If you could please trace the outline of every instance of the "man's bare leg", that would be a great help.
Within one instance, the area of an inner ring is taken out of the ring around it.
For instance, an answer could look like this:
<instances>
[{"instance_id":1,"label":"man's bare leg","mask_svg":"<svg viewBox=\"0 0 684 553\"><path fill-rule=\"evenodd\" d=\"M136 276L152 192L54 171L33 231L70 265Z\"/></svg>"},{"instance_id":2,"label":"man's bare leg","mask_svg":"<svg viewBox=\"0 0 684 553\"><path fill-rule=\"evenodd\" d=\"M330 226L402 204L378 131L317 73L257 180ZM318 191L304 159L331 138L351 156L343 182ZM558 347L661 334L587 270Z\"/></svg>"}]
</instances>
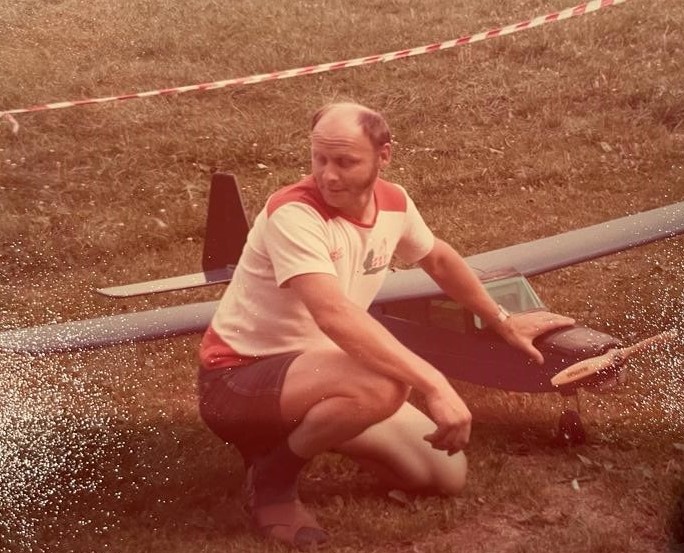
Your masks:
<instances>
[{"instance_id":1,"label":"man's bare leg","mask_svg":"<svg viewBox=\"0 0 684 553\"><path fill-rule=\"evenodd\" d=\"M318 453L324 452L361 434L369 427L391 416L404 402L408 394L408 387L362 368L341 350L332 349L304 353L293 361L287 372L281 395L281 411L284 422L293 428L288 438L267 454L255 460L251 472L253 488L253 514L255 521L262 531L278 539L308 548L322 544L329 538L297 500L296 486L298 474L309 459Z\"/></svg>"},{"instance_id":2,"label":"man's bare leg","mask_svg":"<svg viewBox=\"0 0 684 553\"><path fill-rule=\"evenodd\" d=\"M293 452L303 457L310 457L323 451L334 450L350 456L371 467L392 486L406 489L431 491L453 495L459 493L465 485L467 466L465 455L461 452L451 457L442 451L434 449L422 437L434 431L435 425L424 413L405 401L408 389L358 365L339 349L305 353L294 361L288 372L281 399L284 420L297 425L287 440Z\"/></svg>"},{"instance_id":3,"label":"man's bare leg","mask_svg":"<svg viewBox=\"0 0 684 553\"><path fill-rule=\"evenodd\" d=\"M357 436L373 425L388 418L398 410L405 401L409 391L408 387L362 367L341 350L330 349L305 352L293 361L286 376L281 397L281 409L284 420L294 428L288 440L292 450L300 456L308 458L333 448Z\"/></svg>"},{"instance_id":4,"label":"man's bare leg","mask_svg":"<svg viewBox=\"0 0 684 553\"><path fill-rule=\"evenodd\" d=\"M452 495L458 495L466 485L467 461L463 451L449 457L446 452L435 449L422 437L434 431L435 425L425 414L407 402L391 417L370 427L358 436L336 447L335 451L349 456L355 459L364 467L375 473L390 487L411 491Z\"/></svg>"},{"instance_id":5,"label":"man's bare leg","mask_svg":"<svg viewBox=\"0 0 684 553\"><path fill-rule=\"evenodd\" d=\"M264 529L269 528L272 536L308 546L327 542L327 535L316 523L309 513L302 511L308 522L299 529L281 522L282 512L303 509L296 500L296 478L307 461L316 454L336 449L373 465L386 479L404 483L403 487L455 493L461 489L465 480L466 463L462 453L450 458L443 452L435 450L422 438L433 431L435 426L425 415L406 402L409 390L407 386L362 367L340 349L305 352L293 361L287 372L280 399L282 419L293 428L287 439L266 456L256 461L254 467L255 512ZM263 514L273 511L275 507L278 523Z\"/></svg>"}]
</instances>

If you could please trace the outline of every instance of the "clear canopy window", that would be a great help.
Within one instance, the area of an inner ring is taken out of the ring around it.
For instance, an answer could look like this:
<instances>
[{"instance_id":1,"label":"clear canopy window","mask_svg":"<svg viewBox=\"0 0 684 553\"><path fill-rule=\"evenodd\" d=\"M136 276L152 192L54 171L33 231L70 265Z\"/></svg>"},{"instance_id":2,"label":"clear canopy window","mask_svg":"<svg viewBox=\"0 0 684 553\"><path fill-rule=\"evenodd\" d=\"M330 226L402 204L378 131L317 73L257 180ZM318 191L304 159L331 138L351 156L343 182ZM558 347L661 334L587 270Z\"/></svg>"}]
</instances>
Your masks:
<instances>
[{"instance_id":1,"label":"clear canopy window","mask_svg":"<svg viewBox=\"0 0 684 553\"><path fill-rule=\"evenodd\" d=\"M423 299L405 300L387 303L382 306L382 311L384 315L412 321L420 324L462 332L466 332L470 328L483 328L487 325L478 317L474 315L455 302L449 299ZM495 301L512 313L516 313L545 307L525 277L517 275L485 283L486 288Z\"/></svg>"}]
</instances>

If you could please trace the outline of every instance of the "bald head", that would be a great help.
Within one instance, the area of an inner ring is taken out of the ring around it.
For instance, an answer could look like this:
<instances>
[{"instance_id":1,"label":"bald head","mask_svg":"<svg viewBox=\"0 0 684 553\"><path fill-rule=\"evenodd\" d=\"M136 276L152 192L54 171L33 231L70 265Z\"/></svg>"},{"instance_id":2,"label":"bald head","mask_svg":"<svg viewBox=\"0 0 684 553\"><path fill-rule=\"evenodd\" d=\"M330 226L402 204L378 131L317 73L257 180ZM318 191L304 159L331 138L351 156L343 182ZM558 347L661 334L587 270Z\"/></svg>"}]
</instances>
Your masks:
<instances>
[{"instance_id":1,"label":"bald head","mask_svg":"<svg viewBox=\"0 0 684 553\"><path fill-rule=\"evenodd\" d=\"M389 128L384 118L379 113L359 104L345 102L328 104L320 109L313 115L311 128L312 132L319 124L326 125L357 126L360 130L370 141L376 151L392 141Z\"/></svg>"}]
</instances>

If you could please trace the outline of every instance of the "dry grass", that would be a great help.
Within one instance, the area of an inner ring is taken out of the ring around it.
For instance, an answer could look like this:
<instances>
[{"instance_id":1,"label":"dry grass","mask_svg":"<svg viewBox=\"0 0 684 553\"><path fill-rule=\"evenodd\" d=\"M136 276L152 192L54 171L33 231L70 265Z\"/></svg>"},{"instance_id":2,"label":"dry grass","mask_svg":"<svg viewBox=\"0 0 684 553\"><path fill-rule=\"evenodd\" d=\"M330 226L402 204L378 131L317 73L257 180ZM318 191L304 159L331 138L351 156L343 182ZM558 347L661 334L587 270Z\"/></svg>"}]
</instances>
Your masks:
<instances>
[{"instance_id":1,"label":"dry grass","mask_svg":"<svg viewBox=\"0 0 684 553\"><path fill-rule=\"evenodd\" d=\"M407 185L434 231L467 254L575 228L684 199L684 7L679 0L632 1L598 14L463 48L394 63L248 87L25 115L19 136L0 124L0 329L215 297L218 290L196 291L115 303L92 294L94 287L198 270L209 174L215 167L237 173L251 217L269 193L307 170L307 120L315 108L333 99L354 99L383 111L393 125L395 158L386 176ZM1 358L0 549L7 551L281 551L252 537L239 513L240 464L234 452L218 443L198 420L193 399L197 337L184 339L45 359ZM334 551L548 551L668 551L682 525L674 519L684 485L683 431L681 349L636 364L634 381L620 393L604 397L583 396L583 414L592 444L571 451L550 445L561 403L556 397L507 394L456 383L475 414L470 484L462 499L408 498L403 503L388 499L371 479L334 455L320 458L308 471L303 493L335 535ZM184 3L28 0L0 5L0 49L3 53L0 109L222 79L393 50L451 38L570 6L539 0L503 3L490 0L349 2L322 0L290 2L188 0ZM684 272L681 241L669 241L534 279L540 294L551 307L630 340L682 322Z\"/></svg>"}]
</instances>

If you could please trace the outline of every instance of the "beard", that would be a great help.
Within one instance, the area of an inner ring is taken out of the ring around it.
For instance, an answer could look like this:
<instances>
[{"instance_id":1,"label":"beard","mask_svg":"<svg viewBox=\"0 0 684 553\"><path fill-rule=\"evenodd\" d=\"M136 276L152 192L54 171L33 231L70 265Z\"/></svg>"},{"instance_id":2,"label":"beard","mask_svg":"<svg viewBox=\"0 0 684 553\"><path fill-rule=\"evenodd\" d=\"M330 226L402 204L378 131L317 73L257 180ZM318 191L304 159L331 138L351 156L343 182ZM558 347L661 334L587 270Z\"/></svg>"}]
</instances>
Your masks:
<instances>
[{"instance_id":1,"label":"beard","mask_svg":"<svg viewBox=\"0 0 684 553\"><path fill-rule=\"evenodd\" d=\"M325 201L328 205L344 212L350 211L358 211L366 208L368 203L372 201L374 185L379 175L379 165L375 162L366 176L353 182L345 181L331 185L323 183L316 179L318 187Z\"/></svg>"}]
</instances>

